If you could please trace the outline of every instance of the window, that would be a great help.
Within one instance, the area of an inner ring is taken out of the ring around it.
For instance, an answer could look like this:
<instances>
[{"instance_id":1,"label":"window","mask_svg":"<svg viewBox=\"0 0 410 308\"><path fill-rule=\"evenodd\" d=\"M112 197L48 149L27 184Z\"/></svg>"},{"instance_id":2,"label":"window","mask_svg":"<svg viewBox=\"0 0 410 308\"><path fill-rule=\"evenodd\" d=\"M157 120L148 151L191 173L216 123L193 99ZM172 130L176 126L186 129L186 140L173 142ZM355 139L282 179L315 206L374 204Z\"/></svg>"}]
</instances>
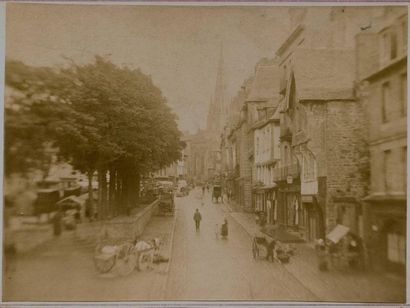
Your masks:
<instances>
[{"instance_id":1,"label":"window","mask_svg":"<svg viewBox=\"0 0 410 308\"><path fill-rule=\"evenodd\" d=\"M394 233L389 233L387 236L388 259L388 260L395 263L405 264L406 258L406 240L404 236Z\"/></svg>"},{"instance_id":2,"label":"window","mask_svg":"<svg viewBox=\"0 0 410 308\"><path fill-rule=\"evenodd\" d=\"M395 59L397 56L397 34L395 32L391 32L390 37L390 60Z\"/></svg>"},{"instance_id":3,"label":"window","mask_svg":"<svg viewBox=\"0 0 410 308\"><path fill-rule=\"evenodd\" d=\"M388 150L384 151L383 167L384 185L385 192L389 192L391 189L390 180L391 182L390 171L391 171L390 168L391 150Z\"/></svg>"},{"instance_id":4,"label":"window","mask_svg":"<svg viewBox=\"0 0 410 308\"><path fill-rule=\"evenodd\" d=\"M385 82L382 86L382 107L381 105L382 111L382 122L385 123L386 123L388 119L387 116L387 108L390 98L390 84L389 82Z\"/></svg>"},{"instance_id":5,"label":"window","mask_svg":"<svg viewBox=\"0 0 410 308\"><path fill-rule=\"evenodd\" d=\"M401 114L402 116L406 116L407 114L407 74L402 74L401 77L400 83L401 83L400 87L401 95L400 93L401 107Z\"/></svg>"},{"instance_id":6,"label":"window","mask_svg":"<svg viewBox=\"0 0 410 308\"><path fill-rule=\"evenodd\" d=\"M258 155L259 151L259 137L257 137L256 140L256 155Z\"/></svg>"},{"instance_id":7,"label":"window","mask_svg":"<svg viewBox=\"0 0 410 308\"><path fill-rule=\"evenodd\" d=\"M407 48L408 30L408 25L406 21L406 20L401 23L402 45L402 49L404 54L408 53L407 52Z\"/></svg>"},{"instance_id":8,"label":"window","mask_svg":"<svg viewBox=\"0 0 410 308\"><path fill-rule=\"evenodd\" d=\"M382 62L387 62L388 58L389 50L389 38L388 33L384 33L382 36Z\"/></svg>"}]
</instances>

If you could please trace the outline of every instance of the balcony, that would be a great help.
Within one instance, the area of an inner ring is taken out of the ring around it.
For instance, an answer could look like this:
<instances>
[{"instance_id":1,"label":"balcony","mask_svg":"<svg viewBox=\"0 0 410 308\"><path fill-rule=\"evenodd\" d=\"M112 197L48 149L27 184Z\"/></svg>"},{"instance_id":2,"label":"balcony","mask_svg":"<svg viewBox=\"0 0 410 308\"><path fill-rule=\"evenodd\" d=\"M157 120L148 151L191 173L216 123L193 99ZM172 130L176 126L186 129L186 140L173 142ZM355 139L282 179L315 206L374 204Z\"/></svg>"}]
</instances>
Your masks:
<instances>
[{"instance_id":1,"label":"balcony","mask_svg":"<svg viewBox=\"0 0 410 308\"><path fill-rule=\"evenodd\" d=\"M290 165L281 168L277 168L273 169L273 179L275 182L282 181L286 181L289 175L290 176L294 179L294 178L298 178L300 175L300 168L298 163Z\"/></svg>"}]
</instances>

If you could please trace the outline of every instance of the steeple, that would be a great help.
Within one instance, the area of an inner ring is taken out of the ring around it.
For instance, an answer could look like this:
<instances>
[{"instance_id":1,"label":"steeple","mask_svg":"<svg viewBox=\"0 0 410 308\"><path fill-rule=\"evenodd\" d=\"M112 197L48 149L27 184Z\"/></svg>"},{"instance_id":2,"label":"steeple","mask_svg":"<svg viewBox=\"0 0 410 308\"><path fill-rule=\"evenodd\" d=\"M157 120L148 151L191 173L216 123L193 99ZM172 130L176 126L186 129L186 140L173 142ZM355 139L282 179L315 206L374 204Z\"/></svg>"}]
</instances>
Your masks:
<instances>
[{"instance_id":1,"label":"steeple","mask_svg":"<svg viewBox=\"0 0 410 308\"><path fill-rule=\"evenodd\" d=\"M220 55L218 63L216 81L213 101L212 102L213 106L210 110L214 111L212 116L214 122L213 129L214 131L219 134L223 128L225 120L226 113L225 106L225 86L226 88L225 82L223 50L223 44L221 41L220 50Z\"/></svg>"}]
</instances>

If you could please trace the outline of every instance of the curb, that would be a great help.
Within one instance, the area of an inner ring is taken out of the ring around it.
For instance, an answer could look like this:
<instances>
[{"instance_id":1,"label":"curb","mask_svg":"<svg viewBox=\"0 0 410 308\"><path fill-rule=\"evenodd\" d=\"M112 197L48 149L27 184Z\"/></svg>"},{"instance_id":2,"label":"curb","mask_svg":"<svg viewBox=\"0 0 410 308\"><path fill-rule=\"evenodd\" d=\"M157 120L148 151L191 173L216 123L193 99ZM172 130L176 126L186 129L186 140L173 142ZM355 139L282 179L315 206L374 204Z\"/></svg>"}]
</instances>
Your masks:
<instances>
[{"instance_id":1,"label":"curb","mask_svg":"<svg viewBox=\"0 0 410 308\"><path fill-rule=\"evenodd\" d=\"M170 238L169 243L170 241L169 256L169 260L167 264L166 268L164 272L166 276L164 280L163 284L161 288L161 296L165 301L166 294L166 290L168 283L169 277L169 273L170 265L172 261L172 257L174 240L174 235L176 226L177 214L177 210L175 210L175 212L172 229Z\"/></svg>"}]
</instances>

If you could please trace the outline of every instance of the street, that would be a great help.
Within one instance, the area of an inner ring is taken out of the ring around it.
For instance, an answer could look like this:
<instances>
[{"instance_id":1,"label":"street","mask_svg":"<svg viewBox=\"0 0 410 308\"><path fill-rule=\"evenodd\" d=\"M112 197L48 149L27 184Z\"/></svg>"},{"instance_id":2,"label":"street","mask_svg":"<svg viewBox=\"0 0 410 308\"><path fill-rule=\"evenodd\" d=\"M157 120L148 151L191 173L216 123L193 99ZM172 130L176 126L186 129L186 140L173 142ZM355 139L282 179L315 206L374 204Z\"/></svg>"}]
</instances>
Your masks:
<instances>
[{"instance_id":1,"label":"street","mask_svg":"<svg viewBox=\"0 0 410 308\"><path fill-rule=\"evenodd\" d=\"M75 236L75 231L65 231L60 238L55 238L31 252L18 257L15 272L8 277L4 290L4 298L8 301L65 301L174 300L267 300L282 301L286 300L307 301L336 300L365 301L402 301L404 297L404 284L390 280L387 286L385 278L359 274L330 272L321 274L316 268L316 260L300 247L297 254L288 265L282 265L277 262L272 263L262 259L254 260L251 249L251 236L237 220L238 213L228 213L227 206L222 204L214 204L211 200L211 193L205 193L204 199L199 189L194 189L189 196L176 198L176 216L154 216L145 228L143 238L148 239L157 237L162 240L161 254L170 258L170 262L154 266L153 270L139 272L135 271L127 277L117 276L114 272L106 274L98 274L93 263L94 244L78 240ZM227 239L217 238L216 231L226 217L228 221L229 234ZM193 216L196 207L201 212L202 218L199 232L196 232Z\"/></svg>"},{"instance_id":2,"label":"street","mask_svg":"<svg viewBox=\"0 0 410 308\"><path fill-rule=\"evenodd\" d=\"M98 275L93 264L93 246L88 243L78 243L73 236L73 231L64 233L61 238L51 240L46 245L30 254L18 258L16 271L8 280L5 291L5 299L13 301L28 301L32 300L49 301L75 300L79 301L122 300L158 300L207 299L239 299L248 300L252 299L279 300L291 299L298 300L313 300L317 299L311 292L286 271L282 265L269 263L263 260L254 261L251 252L251 243L249 235L233 219L224 215L223 205L211 203L210 193L205 195L203 207L198 196L200 190L196 190L186 197L176 198L177 213L172 255L168 278L166 274L167 263L156 266L153 271L141 272L134 271L129 277L118 277L110 274ZM172 227L172 217L154 217L144 232L144 237L169 235ZM229 239L217 239L215 234L216 224L221 224L225 216L229 221ZM193 213L196 208L200 210L203 218L199 232L196 234ZM165 295L163 286L166 281ZM41 278L42 284L36 283Z\"/></svg>"},{"instance_id":3,"label":"street","mask_svg":"<svg viewBox=\"0 0 410 308\"><path fill-rule=\"evenodd\" d=\"M168 281L166 300L191 300L195 299L222 300L288 300L313 301L318 299L310 290L303 285L279 263L271 263L264 260L253 260L251 246L251 238L239 224L224 213L223 205L211 203L211 193L205 193L204 205L200 205L202 192L195 190L187 197L177 199L177 216L172 259ZM225 217L228 219L229 233L227 240L216 238L216 224L221 225ZM200 210L202 217L200 231L196 233L193 215L196 208Z\"/></svg>"}]
</instances>

